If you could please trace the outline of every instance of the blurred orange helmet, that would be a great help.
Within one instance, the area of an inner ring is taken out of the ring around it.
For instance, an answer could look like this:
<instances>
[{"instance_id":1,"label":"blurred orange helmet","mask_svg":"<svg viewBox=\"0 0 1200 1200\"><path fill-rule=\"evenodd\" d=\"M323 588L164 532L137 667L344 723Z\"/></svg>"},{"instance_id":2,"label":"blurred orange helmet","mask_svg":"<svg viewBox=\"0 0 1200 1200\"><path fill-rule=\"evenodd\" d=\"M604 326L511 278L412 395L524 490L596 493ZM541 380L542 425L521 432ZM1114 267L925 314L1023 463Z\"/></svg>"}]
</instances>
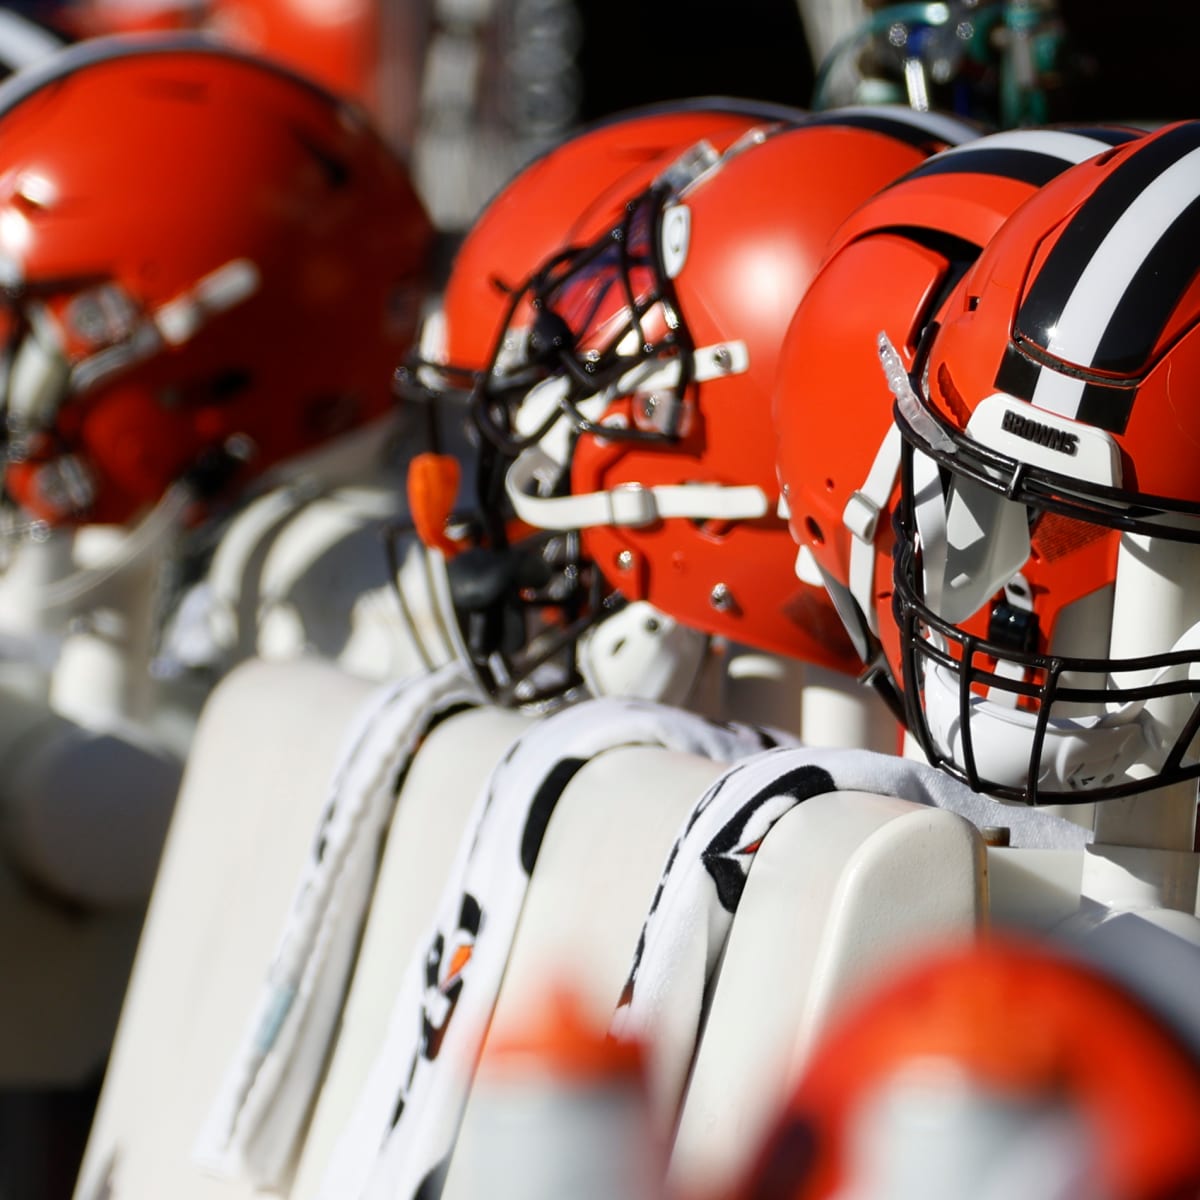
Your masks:
<instances>
[{"instance_id":1,"label":"blurred orange helmet","mask_svg":"<svg viewBox=\"0 0 1200 1200\"><path fill-rule=\"evenodd\" d=\"M384 138L401 152L410 153L416 136L424 59L434 9L431 0L405 0L405 4L373 0L206 0L203 28L234 47L285 64L340 95L361 103Z\"/></svg>"},{"instance_id":2,"label":"blurred orange helmet","mask_svg":"<svg viewBox=\"0 0 1200 1200\"><path fill-rule=\"evenodd\" d=\"M75 38L168 31L202 31L234 49L282 64L364 108L388 143L404 154L412 150L417 124L423 62L432 21L432 0L406 0L401 4L380 0L184 0L73 0L62 8L62 19Z\"/></svg>"},{"instance_id":3,"label":"blurred orange helmet","mask_svg":"<svg viewBox=\"0 0 1200 1200\"><path fill-rule=\"evenodd\" d=\"M880 364L878 337L886 330L898 363L910 367L923 335L954 286L1006 218L1043 185L1071 165L1138 136L1131 128L1095 126L1072 129L1012 131L985 136L934 156L863 204L836 232L826 261L795 311L783 344L773 386L779 480L787 500L792 536L801 548L796 571L830 593L871 680L900 713L892 670L898 663L895 623L891 613L893 514L899 490L899 436L892 426L892 396Z\"/></svg>"},{"instance_id":4,"label":"blurred orange helmet","mask_svg":"<svg viewBox=\"0 0 1200 1200\"><path fill-rule=\"evenodd\" d=\"M794 1092L736 1200L825 1200L869 1196L873 1200L988 1200L1019 1195L1031 1200L1179 1200L1200 1190L1200 1067L1192 1050L1130 991L1100 971L1052 946L997 937L968 946L931 953L902 968L839 1018L818 1041Z\"/></svg>"},{"instance_id":5,"label":"blurred orange helmet","mask_svg":"<svg viewBox=\"0 0 1200 1200\"><path fill-rule=\"evenodd\" d=\"M853 109L810 117L797 126L761 125L724 151L702 141L683 154L627 205L621 220L591 241L546 263L531 285L535 317L527 338L521 403L485 413L485 427L515 461L507 474L507 493L520 518L540 527L581 530L585 554L624 598L649 602L695 630L846 671L858 661L822 588L797 581L792 568L796 551L778 509L770 402L778 352L790 317L816 271L831 233L860 202L949 142L973 136L974 130L946 118L894 110ZM570 495L560 495L562 473L569 472Z\"/></svg>"},{"instance_id":6,"label":"blurred orange helmet","mask_svg":"<svg viewBox=\"0 0 1200 1200\"><path fill-rule=\"evenodd\" d=\"M239 482L387 413L393 407L392 373L414 336L433 232L403 166L356 111L297 76L187 34L85 41L0 87L0 269L6 369L0 391L6 424L7 493L30 517L52 524L126 521L217 454Z\"/></svg>"}]
</instances>

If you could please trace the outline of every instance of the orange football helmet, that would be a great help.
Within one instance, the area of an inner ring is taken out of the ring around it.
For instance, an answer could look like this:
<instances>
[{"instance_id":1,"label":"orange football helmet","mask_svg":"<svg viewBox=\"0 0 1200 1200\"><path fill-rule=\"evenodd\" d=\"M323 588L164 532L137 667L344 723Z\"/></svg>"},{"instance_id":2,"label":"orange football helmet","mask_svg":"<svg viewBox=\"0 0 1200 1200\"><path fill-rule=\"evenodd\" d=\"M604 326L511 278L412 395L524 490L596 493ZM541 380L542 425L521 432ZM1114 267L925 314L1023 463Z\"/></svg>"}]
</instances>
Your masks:
<instances>
[{"instance_id":1,"label":"orange football helmet","mask_svg":"<svg viewBox=\"0 0 1200 1200\"><path fill-rule=\"evenodd\" d=\"M885 330L899 362L911 366L924 332L953 287L1007 217L1042 186L1071 165L1138 136L1133 129L1095 126L1072 129L1010 131L986 136L934 156L863 204L834 235L827 259L798 306L786 334L773 387L779 478L789 507L791 534L801 549L796 566L799 577L825 585L873 683L900 716L902 710L891 668L897 666L897 636L891 612L893 516L899 491L900 439L891 422L892 398L879 360L878 337Z\"/></svg>"},{"instance_id":2,"label":"orange football helmet","mask_svg":"<svg viewBox=\"0 0 1200 1200\"><path fill-rule=\"evenodd\" d=\"M1191 394L1200 370L1200 121L1175 124L1074 167L1041 190L1006 222L948 300L924 360L892 375L904 453L895 582L906 703L912 728L928 758L976 789L1027 802L1082 802L1131 795L1200 776L1196 734L1200 724L1200 483L1193 464L1200 431Z\"/></svg>"},{"instance_id":3,"label":"orange football helmet","mask_svg":"<svg viewBox=\"0 0 1200 1200\"><path fill-rule=\"evenodd\" d=\"M526 361L528 332L534 324L536 269L618 223L626 200L643 189L689 147L700 141L722 149L764 121L796 121L804 114L777 106L716 98L701 98L619 114L572 136L528 164L490 201L456 250L439 309L426 320L420 357L401 372L407 396L432 402L434 441L467 403L484 415L506 411L542 368L537 361ZM446 552L449 591L465 641L465 652L494 694L526 701L579 683L574 639L606 610L596 602L592 569L580 557L576 535L534 530L516 521L502 491L507 460L503 444L481 437L477 459L470 465L460 512L452 513L460 476L448 455L438 464L422 457L409 476L410 508L423 541ZM442 526L451 514L461 540L447 545ZM542 684L532 688L527 676L552 659L558 669L542 671Z\"/></svg>"},{"instance_id":4,"label":"orange football helmet","mask_svg":"<svg viewBox=\"0 0 1200 1200\"><path fill-rule=\"evenodd\" d=\"M595 237L618 221L626 199L643 189L685 149L704 138L721 150L755 126L771 120L796 122L804 113L757 102L705 97L621 113L591 126L548 149L518 171L488 203L456 249L429 344L423 347L428 366L440 369L469 392L479 372L494 369L493 357L515 351L513 338L530 324L532 311L528 283L533 272L554 255ZM509 340L497 345L503 330Z\"/></svg>"},{"instance_id":5,"label":"orange football helmet","mask_svg":"<svg viewBox=\"0 0 1200 1200\"><path fill-rule=\"evenodd\" d=\"M434 234L404 167L357 111L302 78L198 37L170 34L87 40L13 79L0 92L0 320L5 362L0 391L4 414L5 492L25 520L57 525L124 522L156 502L172 482L188 476L202 494L244 481L393 409L392 373L414 337Z\"/></svg>"},{"instance_id":6,"label":"orange football helmet","mask_svg":"<svg viewBox=\"0 0 1200 1200\"><path fill-rule=\"evenodd\" d=\"M619 223L544 264L527 286L535 312L513 369L498 358L491 374L503 376L520 400L481 406L481 426L507 459L506 492L519 518L542 528L581 532L584 554L626 600L644 600L694 629L844 671L858 662L823 589L797 581L791 568L795 552L778 506L770 406L776 359L788 320L816 271L831 233L860 202L949 142L974 136L974 129L941 117L896 110L854 109L807 118L798 126L761 125L723 151L703 141L690 148L627 205Z\"/></svg>"}]
</instances>

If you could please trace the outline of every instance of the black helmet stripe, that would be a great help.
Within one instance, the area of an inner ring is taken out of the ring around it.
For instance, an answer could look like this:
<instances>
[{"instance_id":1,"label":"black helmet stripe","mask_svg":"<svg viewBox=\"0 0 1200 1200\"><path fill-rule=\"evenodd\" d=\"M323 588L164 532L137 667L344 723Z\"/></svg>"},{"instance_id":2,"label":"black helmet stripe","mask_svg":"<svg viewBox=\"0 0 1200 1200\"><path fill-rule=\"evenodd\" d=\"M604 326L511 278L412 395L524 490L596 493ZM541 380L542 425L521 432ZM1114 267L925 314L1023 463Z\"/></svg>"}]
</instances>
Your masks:
<instances>
[{"instance_id":1,"label":"black helmet stripe","mask_svg":"<svg viewBox=\"0 0 1200 1200\"><path fill-rule=\"evenodd\" d=\"M946 173L975 173L1013 179L1037 187L1044 185L1068 167L1100 154L1117 142L1131 140L1138 135L1135 131L1098 125L1090 128L1017 130L994 134L943 151L911 170L904 178L909 179Z\"/></svg>"},{"instance_id":2,"label":"black helmet stripe","mask_svg":"<svg viewBox=\"0 0 1200 1200\"><path fill-rule=\"evenodd\" d=\"M1142 260L1116 307L1093 357L1093 365L1102 370L1133 374L1144 365L1177 303L1195 276L1200 262L1196 253L1200 246L1200 189L1198 185L1196 197L1184 208ZM1200 168L1198 164L1196 179L1200 186Z\"/></svg>"},{"instance_id":3,"label":"black helmet stripe","mask_svg":"<svg viewBox=\"0 0 1200 1200\"><path fill-rule=\"evenodd\" d=\"M1032 285L1018 313L1018 331L1043 346L1045 331L1056 326L1082 275L1113 228L1138 197L1178 161L1200 145L1200 121L1178 127L1166 136L1148 141L1105 179L1072 218Z\"/></svg>"},{"instance_id":4,"label":"black helmet stripe","mask_svg":"<svg viewBox=\"0 0 1200 1200\"><path fill-rule=\"evenodd\" d=\"M973 173L1013 179L1039 187L1059 175L1074 160L1067 160L1048 154L1013 148L994 148L984 147L935 156L909 173L906 179L949 173ZM1102 147L1097 147L1094 153L1099 153Z\"/></svg>"},{"instance_id":5,"label":"black helmet stripe","mask_svg":"<svg viewBox=\"0 0 1200 1200\"><path fill-rule=\"evenodd\" d=\"M898 105L893 108L888 106L855 106L828 110L810 115L801 122L805 126L849 126L876 132L920 148L928 148L934 143L958 144L978 136L978 131L966 123L942 114L915 111Z\"/></svg>"},{"instance_id":6,"label":"black helmet stripe","mask_svg":"<svg viewBox=\"0 0 1200 1200\"><path fill-rule=\"evenodd\" d=\"M1182 291L1194 274L1195 248L1200 232L1200 211L1196 205L1200 166L1200 122L1190 122L1149 140L1108 175L1072 216L1037 274L1015 317L1016 337L1078 368L1070 375L1041 367L1029 399L1036 405L1119 433L1127 425L1135 392L1131 387L1111 388L1079 377L1079 369L1135 372L1147 359Z\"/></svg>"},{"instance_id":7,"label":"black helmet stripe","mask_svg":"<svg viewBox=\"0 0 1200 1200\"><path fill-rule=\"evenodd\" d=\"M1084 124L1075 126L1059 125L1053 127L1055 131L1094 138L1114 147L1144 135L1146 130L1127 126L1111 125L1096 125Z\"/></svg>"}]
</instances>

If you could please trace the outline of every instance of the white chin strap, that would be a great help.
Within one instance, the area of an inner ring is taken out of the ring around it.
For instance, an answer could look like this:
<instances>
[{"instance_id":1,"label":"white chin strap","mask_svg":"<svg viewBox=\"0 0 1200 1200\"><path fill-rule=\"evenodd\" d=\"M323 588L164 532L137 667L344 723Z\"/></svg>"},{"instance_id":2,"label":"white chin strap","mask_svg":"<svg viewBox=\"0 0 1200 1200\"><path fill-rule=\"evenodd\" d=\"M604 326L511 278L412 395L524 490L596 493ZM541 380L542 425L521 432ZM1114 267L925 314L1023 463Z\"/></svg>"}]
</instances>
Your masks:
<instances>
[{"instance_id":1,"label":"white chin strap","mask_svg":"<svg viewBox=\"0 0 1200 1200\"><path fill-rule=\"evenodd\" d=\"M506 491L517 517L529 524L546 530L574 530L603 526L641 527L672 516L703 520L750 520L766 516L772 507L765 492L755 485L686 484L645 486L635 483L622 484L610 490L557 497L540 496L534 492L547 460L536 449L518 456L506 474Z\"/></svg>"},{"instance_id":2,"label":"white chin strap","mask_svg":"<svg viewBox=\"0 0 1200 1200\"><path fill-rule=\"evenodd\" d=\"M632 697L670 704L682 704L688 699L702 667L708 642L707 636L678 622L646 601L636 600L592 628L580 639L577 649L578 667L591 695Z\"/></svg>"}]
</instances>

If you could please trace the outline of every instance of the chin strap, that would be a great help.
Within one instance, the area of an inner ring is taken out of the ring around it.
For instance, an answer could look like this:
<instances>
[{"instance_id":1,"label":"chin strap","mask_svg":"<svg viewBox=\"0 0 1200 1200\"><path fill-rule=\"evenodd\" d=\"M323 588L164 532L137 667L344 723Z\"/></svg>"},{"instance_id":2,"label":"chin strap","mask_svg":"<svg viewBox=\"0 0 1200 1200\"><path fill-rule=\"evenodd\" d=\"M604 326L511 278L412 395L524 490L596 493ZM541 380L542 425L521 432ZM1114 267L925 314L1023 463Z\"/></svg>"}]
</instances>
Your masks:
<instances>
[{"instance_id":1,"label":"chin strap","mask_svg":"<svg viewBox=\"0 0 1200 1200\"><path fill-rule=\"evenodd\" d=\"M609 490L565 496L542 496L537 493L560 477L570 456L569 425L564 422L552 428L538 444L516 457L505 477L505 489L517 517L536 527L549 530L574 530L600 526L644 526L673 516L704 520L751 520L766 516L771 506L767 494L756 485L728 485L695 483L645 486L632 481ZM678 387L681 369L678 359L664 364L640 363L625 373L612 388L575 402L593 420L614 397L629 394L637 396ZM690 379L695 384L745 372L750 359L744 342L733 340L694 350ZM526 431L561 404L570 384L558 375L532 390L518 415L518 426Z\"/></svg>"},{"instance_id":2,"label":"chin strap","mask_svg":"<svg viewBox=\"0 0 1200 1200\"><path fill-rule=\"evenodd\" d=\"M531 493L530 486L536 487L539 455L535 452L519 456L510 467L505 480L506 491L517 517L533 526L549 530L572 530L603 526L645 526L665 518L684 517L699 520L747 520L761 518L771 510L766 492L754 485L727 486L716 484L643 485L636 483L622 484L609 490L558 497L543 497Z\"/></svg>"}]
</instances>

